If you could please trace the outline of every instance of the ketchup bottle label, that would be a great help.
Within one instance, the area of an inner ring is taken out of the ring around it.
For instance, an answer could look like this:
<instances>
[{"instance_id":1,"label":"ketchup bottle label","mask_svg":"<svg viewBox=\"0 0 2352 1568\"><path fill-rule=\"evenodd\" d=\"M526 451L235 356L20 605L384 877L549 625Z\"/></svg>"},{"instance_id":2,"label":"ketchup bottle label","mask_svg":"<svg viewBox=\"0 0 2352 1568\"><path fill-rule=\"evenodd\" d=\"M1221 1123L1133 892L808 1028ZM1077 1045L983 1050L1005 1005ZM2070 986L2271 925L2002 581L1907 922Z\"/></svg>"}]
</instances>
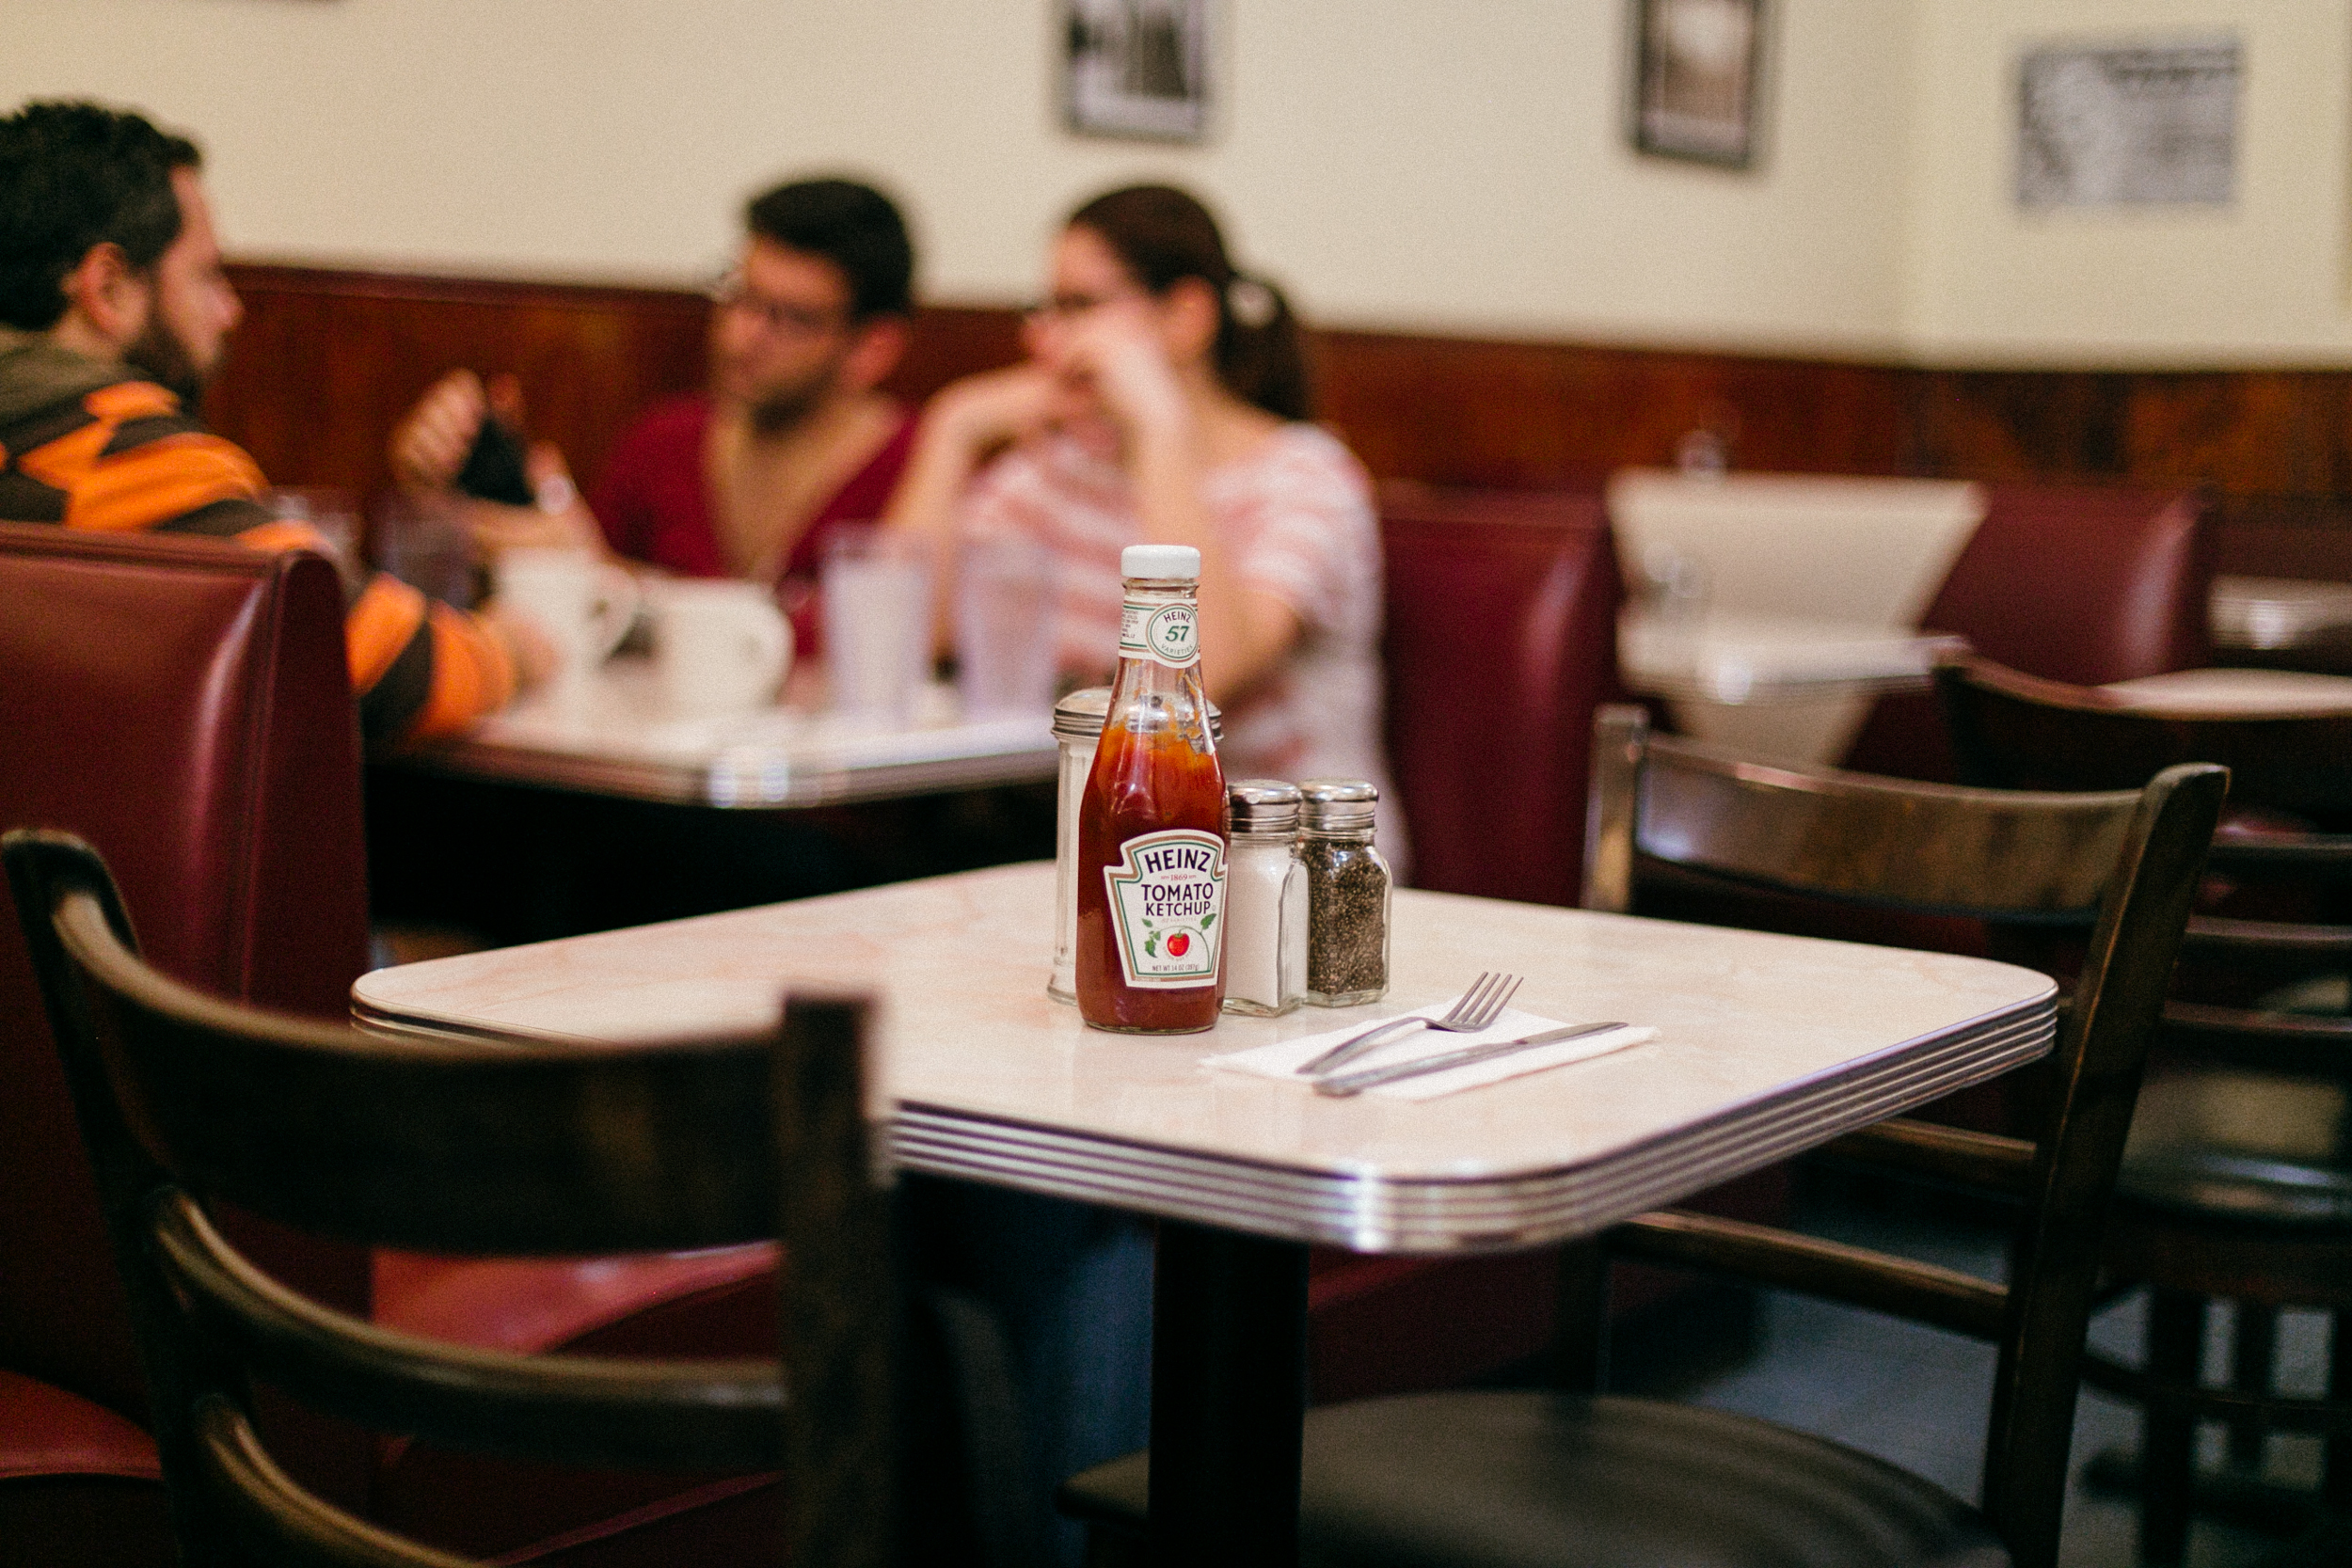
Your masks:
<instances>
[{"instance_id":1,"label":"ketchup bottle label","mask_svg":"<svg viewBox=\"0 0 2352 1568\"><path fill-rule=\"evenodd\" d=\"M1214 983L1217 976L1225 885L1224 843L1217 835L1185 828L1145 833L1123 843L1119 863L1104 868L1117 946L1125 980L1130 987L1152 989L1192 988Z\"/></svg>"},{"instance_id":2,"label":"ketchup bottle label","mask_svg":"<svg viewBox=\"0 0 2352 1568\"><path fill-rule=\"evenodd\" d=\"M1177 604L1152 605L1130 602L1123 607L1120 648L1121 656L1138 656L1173 669L1189 668L1199 662L1196 610L1192 606Z\"/></svg>"}]
</instances>

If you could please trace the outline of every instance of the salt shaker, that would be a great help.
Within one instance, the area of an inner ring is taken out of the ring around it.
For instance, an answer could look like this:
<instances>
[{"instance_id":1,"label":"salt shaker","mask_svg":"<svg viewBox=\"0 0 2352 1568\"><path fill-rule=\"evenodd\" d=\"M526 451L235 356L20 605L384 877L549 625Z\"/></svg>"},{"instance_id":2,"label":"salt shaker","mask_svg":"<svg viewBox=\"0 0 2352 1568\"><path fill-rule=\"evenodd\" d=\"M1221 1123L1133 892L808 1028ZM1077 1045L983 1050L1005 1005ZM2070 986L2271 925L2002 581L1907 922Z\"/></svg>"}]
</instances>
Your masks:
<instances>
[{"instance_id":1,"label":"salt shaker","mask_svg":"<svg viewBox=\"0 0 2352 1568\"><path fill-rule=\"evenodd\" d=\"M1075 1006L1076 888L1079 809L1112 694L1108 687L1076 689L1055 705L1053 727L1058 748L1057 863L1057 899L1053 965L1046 992L1054 999ZM1208 706L1212 736L1222 738L1221 712L1213 702Z\"/></svg>"},{"instance_id":2,"label":"salt shaker","mask_svg":"<svg viewBox=\"0 0 2352 1568\"><path fill-rule=\"evenodd\" d=\"M1345 1006L1379 1000L1389 987L1391 869L1373 841L1378 789L1366 781L1323 779L1302 782L1303 814L1299 855L1306 873L1309 899L1309 931L1305 1000L1323 1006Z\"/></svg>"},{"instance_id":3,"label":"salt shaker","mask_svg":"<svg viewBox=\"0 0 2352 1568\"><path fill-rule=\"evenodd\" d=\"M1306 871L1296 853L1301 795L1297 786L1279 781L1248 780L1229 785L1229 839L1224 947L1225 1011L1254 1016L1279 1016L1302 1003L1308 950L1308 898Z\"/></svg>"}]
</instances>

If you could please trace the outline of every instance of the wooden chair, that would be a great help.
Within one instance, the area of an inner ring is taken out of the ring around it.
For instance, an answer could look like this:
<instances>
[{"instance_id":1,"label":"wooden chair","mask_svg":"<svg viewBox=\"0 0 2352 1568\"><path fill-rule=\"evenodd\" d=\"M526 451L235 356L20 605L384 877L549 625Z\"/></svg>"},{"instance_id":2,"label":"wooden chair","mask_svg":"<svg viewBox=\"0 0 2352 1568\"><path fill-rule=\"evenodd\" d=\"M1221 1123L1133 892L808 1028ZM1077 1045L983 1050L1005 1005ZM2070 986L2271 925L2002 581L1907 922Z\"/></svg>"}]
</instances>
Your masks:
<instances>
[{"instance_id":1,"label":"wooden chair","mask_svg":"<svg viewBox=\"0 0 2352 1568\"><path fill-rule=\"evenodd\" d=\"M157 1434L184 1562L450 1567L464 1560L359 1521L294 1484L253 1434L247 1395L257 1380L360 1424L471 1449L589 1465L785 1472L789 1560L835 1566L891 1560L894 1293L887 1200L873 1183L864 1123L861 1002L795 997L772 1037L694 1039L632 1049L486 1041L402 1042L215 1000L159 974L137 958L121 903L97 853L67 834L13 832L0 845L72 1089L155 1399ZM221 1238L209 1212L228 1200L286 1225L355 1241L457 1254L563 1255L783 1241L792 1264L781 1327L785 1361L646 1361L502 1354L415 1338L324 1307L272 1281Z\"/></svg>"},{"instance_id":2,"label":"wooden chair","mask_svg":"<svg viewBox=\"0 0 2352 1568\"><path fill-rule=\"evenodd\" d=\"M2201 1500L2293 1530L2319 1511L2352 1519L2352 1132L2342 1106L2352 1090L2352 1017L2283 1010L2262 1001L2295 980L2352 970L2352 833L2305 832L2237 820L2217 834L2208 863L2240 903L2302 896L2265 919L2217 913L2189 920L2177 980L2156 1042L2166 1101L2184 1108L2168 1128L2146 1117L2124 1159L2104 1255L2115 1284L2151 1290L2143 1362L2136 1369L2094 1354L2085 1365L2089 1382L2141 1404L2142 1433L2138 1469L2103 1460L2098 1470L2129 1478L2141 1494L2140 1557L2157 1564L2182 1560L2193 1507ZM2034 679L1979 657L1952 661L1937 676L1963 770L1978 782L2043 787L2119 783L2193 757L2231 766L2233 808L2339 816L2352 808L2352 711L2259 716L2159 716L2130 710L2112 693ZM2279 1311L2297 1307L2331 1313L2334 1347L2327 1399L2286 1398L2272 1387ZM2198 1102L2250 1092L2249 1072L2292 1094L2333 1091L2333 1111L2214 1138L2196 1132ZM2330 1433L2317 1499L2259 1480L2266 1433L2275 1430ZM2211 1302L2234 1303L2228 1386L2205 1387L2201 1365ZM2201 1479L2193 1474L2199 1420L2227 1420L2233 1470Z\"/></svg>"},{"instance_id":3,"label":"wooden chair","mask_svg":"<svg viewBox=\"0 0 2352 1568\"><path fill-rule=\"evenodd\" d=\"M1668 862L1728 879L1896 909L1919 907L2089 927L2089 960L2058 1032L2051 1113L2034 1143L1895 1119L1838 1142L1842 1150L1922 1178L1970 1177L2016 1199L2021 1218L2007 1288L1934 1266L1678 1210L1645 1215L1601 1236L1608 1253L1726 1271L1986 1338L2000 1346L1980 1508L1840 1445L1725 1413L1597 1395L1597 1324L1607 1274L1595 1248L1572 1252L1555 1392L1449 1392L1327 1407L1308 1415L1304 1461L1301 1558L1321 1564L1938 1563L2045 1568L2054 1560L2098 1230L2128 1125L2145 1049L2227 778L2219 768L2176 768L2140 792L2026 796L1761 765L1649 734L1639 709L1607 708L1597 721L1587 904L1622 909L1642 861ZM1141 1539L1149 1456L1134 1455L1074 1479L1063 1497L1107 1544Z\"/></svg>"}]
</instances>

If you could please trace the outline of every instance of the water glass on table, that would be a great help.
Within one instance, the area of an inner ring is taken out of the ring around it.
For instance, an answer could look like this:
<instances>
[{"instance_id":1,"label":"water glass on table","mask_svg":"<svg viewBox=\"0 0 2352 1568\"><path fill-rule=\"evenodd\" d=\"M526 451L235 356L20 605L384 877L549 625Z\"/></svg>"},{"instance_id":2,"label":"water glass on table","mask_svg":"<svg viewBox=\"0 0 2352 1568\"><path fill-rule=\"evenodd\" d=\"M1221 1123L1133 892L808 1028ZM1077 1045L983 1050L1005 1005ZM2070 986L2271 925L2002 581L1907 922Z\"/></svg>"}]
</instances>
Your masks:
<instances>
[{"instance_id":1,"label":"water glass on table","mask_svg":"<svg viewBox=\"0 0 2352 1568\"><path fill-rule=\"evenodd\" d=\"M825 546L821 578L823 638L833 709L839 713L867 721L902 724L909 720L916 696L928 680L931 664L931 580L921 543L867 525L838 531Z\"/></svg>"},{"instance_id":2,"label":"water glass on table","mask_svg":"<svg viewBox=\"0 0 2352 1568\"><path fill-rule=\"evenodd\" d=\"M1060 578L1059 559L1048 548L1025 539L977 540L964 546L959 562L956 599L957 684L966 718L987 718L1050 713L1054 700L1058 645L1057 602Z\"/></svg>"}]
</instances>

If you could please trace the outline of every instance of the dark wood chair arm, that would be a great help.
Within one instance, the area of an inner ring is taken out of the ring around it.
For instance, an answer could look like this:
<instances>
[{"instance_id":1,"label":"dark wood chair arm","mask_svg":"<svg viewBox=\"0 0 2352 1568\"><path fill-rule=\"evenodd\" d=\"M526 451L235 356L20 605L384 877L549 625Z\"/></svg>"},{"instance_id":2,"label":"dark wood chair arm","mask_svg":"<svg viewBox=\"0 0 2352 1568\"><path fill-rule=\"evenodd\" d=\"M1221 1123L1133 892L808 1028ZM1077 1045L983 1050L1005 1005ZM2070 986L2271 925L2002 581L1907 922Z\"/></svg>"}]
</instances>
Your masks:
<instances>
[{"instance_id":1,"label":"dark wood chair arm","mask_svg":"<svg viewBox=\"0 0 2352 1568\"><path fill-rule=\"evenodd\" d=\"M1604 1243L1613 1254L1644 1260L1735 1274L1772 1286L1917 1320L1983 1339L1997 1340L2004 1325L2007 1293L2004 1288L1958 1271L1736 1220L1670 1209L1641 1215L1605 1233Z\"/></svg>"},{"instance_id":2,"label":"dark wood chair arm","mask_svg":"<svg viewBox=\"0 0 2352 1568\"><path fill-rule=\"evenodd\" d=\"M2322 959L2352 958L2352 928L2342 925L2289 923L2200 915L2189 920L2183 944L2184 955L2201 949L2250 950Z\"/></svg>"},{"instance_id":3,"label":"dark wood chair arm","mask_svg":"<svg viewBox=\"0 0 2352 1568\"><path fill-rule=\"evenodd\" d=\"M2352 1081L2352 1017L2261 1012L2214 1005L2173 1001L2164 1006L2160 1037L2164 1044L2192 1050L2200 1063Z\"/></svg>"},{"instance_id":4,"label":"dark wood chair arm","mask_svg":"<svg viewBox=\"0 0 2352 1568\"><path fill-rule=\"evenodd\" d=\"M2013 1196L2023 1196L2037 1148L2031 1141L1897 1117L1842 1136L1823 1146L1824 1152L1909 1175L1980 1188Z\"/></svg>"}]
</instances>

